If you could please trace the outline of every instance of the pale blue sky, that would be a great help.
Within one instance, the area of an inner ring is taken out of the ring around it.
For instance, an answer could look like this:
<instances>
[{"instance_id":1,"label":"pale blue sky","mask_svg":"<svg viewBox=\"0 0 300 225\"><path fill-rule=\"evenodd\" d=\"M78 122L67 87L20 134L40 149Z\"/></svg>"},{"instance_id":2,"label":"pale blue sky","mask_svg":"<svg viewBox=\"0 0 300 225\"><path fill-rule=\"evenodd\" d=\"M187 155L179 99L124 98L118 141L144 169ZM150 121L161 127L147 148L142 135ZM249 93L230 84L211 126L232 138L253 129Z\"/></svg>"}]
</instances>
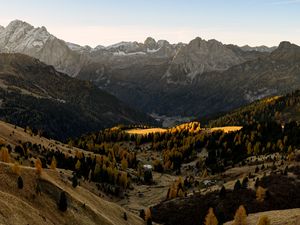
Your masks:
<instances>
[{"instance_id":1,"label":"pale blue sky","mask_svg":"<svg viewBox=\"0 0 300 225\"><path fill-rule=\"evenodd\" d=\"M0 24L6 26L11 20L20 19L28 22L35 26L45 26L49 32L62 39L83 45L95 46L99 44L106 45L122 41L143 41L148 35L158 39L168 39L171 43L180 42L188 42L195 37L199 36L205 39L216 39L225 43L260 45L264 44L269 46L276 45L284 39L300 45L300 0L106 0L0 0Z\"/></svg>"}]
</instances>

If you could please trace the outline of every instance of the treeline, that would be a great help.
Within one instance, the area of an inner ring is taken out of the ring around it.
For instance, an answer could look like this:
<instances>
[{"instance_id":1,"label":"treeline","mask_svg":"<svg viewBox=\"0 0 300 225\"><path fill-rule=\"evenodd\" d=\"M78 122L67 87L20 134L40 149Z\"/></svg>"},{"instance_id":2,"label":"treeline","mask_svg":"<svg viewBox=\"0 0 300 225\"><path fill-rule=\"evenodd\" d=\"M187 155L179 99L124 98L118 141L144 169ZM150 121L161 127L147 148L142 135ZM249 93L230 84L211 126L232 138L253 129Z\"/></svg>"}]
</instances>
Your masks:
<instances>
[{"instance_id":1,"label":"treeline","mask_svg":"<svg viewBox=\"0 0 300 225\"><path fill-rule=\"evenodd\" d=\"M116 145L112 143L125 142L131 142L138 147L143 144L150 143L152 150L162 152L163 158L163 168L167 170L180 170L181 164L185 161L195 158L197 151L195 150L200 148L196 146L197 135L201 133L200 124L197 122L190 122L170 129L165 132L151 133L143 135L137 135L129 134L125 131L119 128L107 129L99 132L86 135L74 140L70 140L68 144L93 152L107 155L107 152L110 152L112 147ZM133 154L128 151L127 150L127 154ZM124 147L122 149L126 151Z\"/></svg>"},{"instance_id":2,"label":"treeline","mask_svg":"<svg viewBox=\"0 0 300 225\"><path fill-rule=\"evenodd\" d=\"M275 121L282 124L290 121L299 119L298 115L300 103L300 90L291 93L284 96L267 98L265 99L259 100L247 106L242 107L215 120L210 121L208 126L210 127L231 125L237 125L241 126L259 122Z\"/></svg>"},{"instance_id":3,"label":"treeline","mask_svg":"<svg viewBox=\"0 0 300 225\"><path fill-rule=\"evenodd\" d=\"M227 133L219 132L214 132L210 135L205 136L203 142L208 152L208 156L206 160L206 165L214 171L219 172L223 171L227 166L231 166L244 160L246 157L256 155L264 155L272 153L279 152L283 154L287 154L293 152L300 144L300 142L298 138L300 134L300 126L295 122L287 123L284 128L279 124L275 122L266 122L264 123L253 123L253 124L244 126L240 131Z\"/></svg>"},{"instance_id":4,"label":"treeline","mask_svg":"<svg viewBox=\"0 0 300 225\"><path fill-rule=\"evenodd\" d=\"M240 131L225 133L221 131L210 132L209 130L201 130L199 123L190 123L189 125L181 126L171 129L163 133L153 133L142 135L131 135L120 129L115 128L106 130L96 133L86 135L76 140L71 141L70 144L90 151L108 156L113 152L115 156L121 155L115 153L112 149L122 144L122 142L130 142L138 148L143 144L150 144L151 150L162 152L162 161L156 160L153 162L154 168L160 172L167 170L177 171L179 174L182 163L189 162L195 159L198 153L206 148L208 155L204 165L213 172L222 172L227 166L232 166L242 161L249 156L255 155L268 154L278 152L286 154L291 152L300 145L298 138L300 134L300 126L295 122L286 123L283 128L281 124L274 122L252 123L244 126ZM132 157L132 154L125 145L119 148L127 160ZM119 163L122 157L116 157L116 161ZM129 163L129 167L135 168L133 164Z\"/></svg>"},{"instance_id":5,"label":"treeline","mask_svg":"<svg viewBox=\"0 0 300 225\"><path fill-rule=\"evenodd\" d=\"M183 198L181 198L176 201L163 201L151 209L152 216L152 220L157 223L174 225L179 224L192 225L215 224L217 223L207 223L207 211L212 207L216 218L212 221L218 221L218 224L222 224L228 221L234 220L236 222L237 217L241 218L241 219L246 217L245 213L238 215L236 212L240 205L244 206L247 213L254 213L275 210L281 210L286 209L299 208L300 202L300 195L298 190L300 185L295 176L291 176L276 174L265 176L257 180L255 187L252 187L253 183L244 184L245 178L242 182L238 180L239 185L235 185L234 189L226 189L223 185L222 189L209 192L205 194L196 193ZM172 190L167 194L172 195ZM244 223L233 223L236 224L246 224ZM177 192L177 193L181 192L179 188Z\"/></svg>"}]
</instances>

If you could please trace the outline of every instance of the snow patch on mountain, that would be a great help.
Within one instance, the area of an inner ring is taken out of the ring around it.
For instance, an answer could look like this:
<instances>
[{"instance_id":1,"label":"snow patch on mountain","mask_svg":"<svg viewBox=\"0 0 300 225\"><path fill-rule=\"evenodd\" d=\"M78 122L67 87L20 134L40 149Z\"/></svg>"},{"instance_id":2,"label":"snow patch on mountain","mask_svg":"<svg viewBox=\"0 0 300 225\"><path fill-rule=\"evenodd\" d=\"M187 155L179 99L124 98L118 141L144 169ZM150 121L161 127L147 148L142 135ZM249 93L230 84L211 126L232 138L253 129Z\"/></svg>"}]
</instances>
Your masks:
<instances>
[{"instance_id":1,"label":"snow patch on mountain","mask_svg":"<svg viewBox=\"0 0 300 225\"><path fill-rule=\"evenodd\" d=\"M134 52L126 53L123 51L117 51L119 52L114 52L113 55L116 56L127 56L140 55L144 55L147 53L143 52Z\"/></svg>"}]
</instances>

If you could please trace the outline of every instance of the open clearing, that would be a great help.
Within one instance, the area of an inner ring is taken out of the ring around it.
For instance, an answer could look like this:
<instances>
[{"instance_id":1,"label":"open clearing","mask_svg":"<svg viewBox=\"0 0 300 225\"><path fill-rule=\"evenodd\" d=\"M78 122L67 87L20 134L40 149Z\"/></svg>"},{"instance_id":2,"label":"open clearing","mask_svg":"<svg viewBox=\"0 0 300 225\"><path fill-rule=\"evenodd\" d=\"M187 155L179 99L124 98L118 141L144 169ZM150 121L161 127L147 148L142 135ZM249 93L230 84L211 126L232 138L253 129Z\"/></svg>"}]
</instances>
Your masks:
<instances>
[{"instance_id":1,"label":"open clearing","mask_svg":"<svg viewBox=\"0 0 300 225\"><path fill-rule=\"evenodd\" d=\"M163 133L167 131L167 129L161 128L149 128L147 129L134 129L126 130L127 133L131 134L146 135L150 133Z\"/></svg>"},{"instance_id":2,"label":"open clearing","mask_svg":"<svg viewBox=\"0 0 300 225\"><path fill-rule=\"evenodd\" d=\"M218 127L210 128L211 131L214 131L221 130L226 133L231 132L237 131L242 129L242 126L226 126L224 127Z\"/></svg>"},{"instance_id":3,"label":"open clearing","mask_svg":"<svg viewBox=\"0 0 300 225\"><path fill-rule=\"evenodd\" d=\"M132 134L142 135L146 135L150 133L163 133L168 131L168 129L160 128L151 128L143 129L139 128L141 129L134 129L126 130L127 133ZM241 127L243 126L227 126L223 127L217 127L205 129L202 130L207 130L212 132L214 131L221 130L226 133L231 132L237 131L243 128Z\"/></svg>"}]
</instances>

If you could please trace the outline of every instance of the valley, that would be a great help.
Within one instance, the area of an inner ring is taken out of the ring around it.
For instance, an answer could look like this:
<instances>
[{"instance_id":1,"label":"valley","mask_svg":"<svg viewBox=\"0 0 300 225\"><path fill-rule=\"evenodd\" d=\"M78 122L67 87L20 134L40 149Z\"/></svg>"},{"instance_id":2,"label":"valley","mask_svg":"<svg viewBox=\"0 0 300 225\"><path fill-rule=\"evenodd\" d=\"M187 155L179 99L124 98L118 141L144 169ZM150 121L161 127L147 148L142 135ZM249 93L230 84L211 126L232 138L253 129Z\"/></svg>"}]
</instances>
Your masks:
<instances>
[{"instance_id":1,"label":"valley","mask_svg":"<svg viewBox=\"0 0 300 225\"><path fill-rule=\"evenodd\" d=\"M180 1L128 1L103 3L105 1L83 2L57 2L53 0L41 8L37 2L31 1L22 10L18 11L23 2L11 6L14 10L3 9L0 18L0 38L0 224L7 225L82 225L143 225L300 225L300 47L295 35L298 19L292 12L297 11L298 1L256 1L228 3L220 1L212 8L206 8L215 1L191 1L187 4ZM14 12L28 20L8 19ZM288 15L282 12L291 5L295 6ZM293 21L285 19L293 16L297 19ZM270 12L276 8L276 17ZM39 22L31 18L40 17Z\"/></svg>"}]
</instances>

